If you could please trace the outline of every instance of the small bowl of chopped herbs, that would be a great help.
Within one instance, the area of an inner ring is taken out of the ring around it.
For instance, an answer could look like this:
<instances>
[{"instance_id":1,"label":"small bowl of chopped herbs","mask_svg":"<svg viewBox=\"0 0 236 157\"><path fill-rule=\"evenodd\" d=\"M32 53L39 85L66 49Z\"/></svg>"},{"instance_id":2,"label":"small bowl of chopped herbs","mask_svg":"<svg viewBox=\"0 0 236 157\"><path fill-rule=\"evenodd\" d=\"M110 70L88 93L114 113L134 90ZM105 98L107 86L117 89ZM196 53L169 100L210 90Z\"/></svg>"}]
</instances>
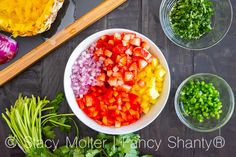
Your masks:
<instances>
[{"instance_id":1,"label":"small bowl of chopped herbs","mask_svg":"<svg viewBox=\"0 0 236 157\"><path fill-rule=\"evenodd\" d=\"M233 17L233 11L232 6L230 0L221 0L217 1L213 0L162 0L160 8L160 22L164 31L166 35L172 42L181 47L192 50L201 50L209 48L215 45L222 40L227 33L231 25Z\"/></svg>"},{"instance_id":2,"label":"small bowl of chopped herbs","mask_svg":"<svg viewBox=\"0 0 236 157\"><path fill-rule=\"evenodd\" d=\"M210 132L218 129L225 125L228 122L232 115L234 110L234 96L233 92L231 88L226 81L218 76L212 74L204 73L200 73L191 76L184 80L178 88L175 97L175 109L178 116L181 121L188 127L196 131L203 132Z\"/></svg>"}]
</instances>

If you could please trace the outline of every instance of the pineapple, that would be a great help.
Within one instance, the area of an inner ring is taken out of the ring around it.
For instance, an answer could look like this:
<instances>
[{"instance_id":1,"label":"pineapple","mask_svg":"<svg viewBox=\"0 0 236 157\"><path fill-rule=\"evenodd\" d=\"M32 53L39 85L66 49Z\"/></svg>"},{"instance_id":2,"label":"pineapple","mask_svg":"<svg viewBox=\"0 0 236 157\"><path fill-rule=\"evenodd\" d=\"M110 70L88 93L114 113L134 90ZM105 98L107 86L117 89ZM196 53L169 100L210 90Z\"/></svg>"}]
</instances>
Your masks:
<instances>
[{"instance_id":1,"label":"pineapple","mask_svg":"<svg viewBox=\"0 0 236 157\"><path fill-rule=\"evenodd\" d=\"M49 29L51 25L54 21L56 17L58 11L62 6L64 0L0 0L0 30L1 30L12 33L13 37L22 36L32 36L43 32Z\"/></svg>"}]
</instances>

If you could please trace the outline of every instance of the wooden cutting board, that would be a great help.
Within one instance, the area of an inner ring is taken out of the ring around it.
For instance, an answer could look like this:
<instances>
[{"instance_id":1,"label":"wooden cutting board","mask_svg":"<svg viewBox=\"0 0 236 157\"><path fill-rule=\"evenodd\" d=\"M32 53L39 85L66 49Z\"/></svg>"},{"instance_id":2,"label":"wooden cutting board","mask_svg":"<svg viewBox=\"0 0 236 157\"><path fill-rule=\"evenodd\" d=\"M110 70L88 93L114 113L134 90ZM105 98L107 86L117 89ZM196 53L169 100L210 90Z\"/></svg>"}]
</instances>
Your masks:
<instances>
[{"instance_id":1,"label":"wooden cutting board","mask_svg":"<svg viewBox=\"0 0 236 157\"><path fill-rule=\"evenodd\" d=\"M60 31L54 35L38 46L34 48L23 56L5 68L0 71L0 86L1 86L5 83L10 80L30 66L51 52L62 44L67 41L71 38L76 35L89 26L100 19L107 14L119 6L127 0L104 0L104 1L91 10L75 21L71 24L64 28ZM27 42L31 42L30 40Z\"/></svg>"}]
</instances>

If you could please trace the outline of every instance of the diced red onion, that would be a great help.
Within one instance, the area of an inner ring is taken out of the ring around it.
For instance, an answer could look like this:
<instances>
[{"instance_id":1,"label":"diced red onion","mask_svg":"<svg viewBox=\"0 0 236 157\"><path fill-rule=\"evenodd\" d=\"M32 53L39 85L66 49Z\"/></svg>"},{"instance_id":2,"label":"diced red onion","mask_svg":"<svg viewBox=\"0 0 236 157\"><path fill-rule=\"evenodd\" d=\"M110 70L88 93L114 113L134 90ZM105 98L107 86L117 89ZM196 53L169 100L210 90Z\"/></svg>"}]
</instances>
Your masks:
<instances>
[{"instance_id":1,"label":"diced red onion","mask_svg":"<svg viewBox=\"0 0 236 157\"><path fill-rule=\"evenodd\" d=\"M93 45L85 51L81 53L79 57L77 59L72 68L71 81L71 86L73 90L76 97L81 97L89 91L90 86L95 86L97 83L96 77L101 73L102 62L100 61L95 61L93 58L93 57L94 45Z\"/></svg>"},{"instance_id":2,"label":"diced red onion","mask_svg":"<svg viewBox=\"0 0 236 157\"><path fill-rule=\"evenodd\" d=\"M15 57L17 53L18 45L16 41L6 36L7 35L0 34L0 64L3 64L11 60Z\"/></svg>"}]
</instances>

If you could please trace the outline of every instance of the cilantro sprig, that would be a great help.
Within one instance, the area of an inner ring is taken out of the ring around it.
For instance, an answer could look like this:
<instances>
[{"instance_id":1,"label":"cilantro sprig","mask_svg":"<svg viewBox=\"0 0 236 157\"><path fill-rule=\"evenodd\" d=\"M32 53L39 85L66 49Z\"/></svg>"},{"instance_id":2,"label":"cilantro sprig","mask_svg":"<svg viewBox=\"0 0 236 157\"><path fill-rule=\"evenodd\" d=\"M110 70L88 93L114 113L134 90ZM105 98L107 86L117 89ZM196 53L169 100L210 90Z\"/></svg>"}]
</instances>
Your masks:
<instances>
[{"instance_id":1,"label":"cilantro sprig","mask_svg":"<svg viewBox=\"0 0 236 157\"><path fill-rule=\"evenodd\" d=\"M194 39L198 39L206 33L210 32L212 30L211 23L211 19L214 14L213 5L213 3L209 0L179 0L179 1L175 3L169 15L171 24L171 26L174 32L182 38L191 40Z\"/></svg>"},{"instance_id":2,"label":"cilantro sprig","mask_svg":"<svg viewBox=\"0 0 236 157\"><path fill-rule=\"evenodd\" d=\"M85 138L81 140L83 142L82 147L71 146L71 147L67 146L63 146L54 151L54 154L58 157L110 157L154 157L151 155L143 155L141 156L138 150L137 145L138 142L140 138L140 136L136 134L114 135L110 135L99 133L95 139L90 137L85 137ZM97 140L102 141L99 146L99 144L95 142Z\"/></svg>"}]
</instances>

